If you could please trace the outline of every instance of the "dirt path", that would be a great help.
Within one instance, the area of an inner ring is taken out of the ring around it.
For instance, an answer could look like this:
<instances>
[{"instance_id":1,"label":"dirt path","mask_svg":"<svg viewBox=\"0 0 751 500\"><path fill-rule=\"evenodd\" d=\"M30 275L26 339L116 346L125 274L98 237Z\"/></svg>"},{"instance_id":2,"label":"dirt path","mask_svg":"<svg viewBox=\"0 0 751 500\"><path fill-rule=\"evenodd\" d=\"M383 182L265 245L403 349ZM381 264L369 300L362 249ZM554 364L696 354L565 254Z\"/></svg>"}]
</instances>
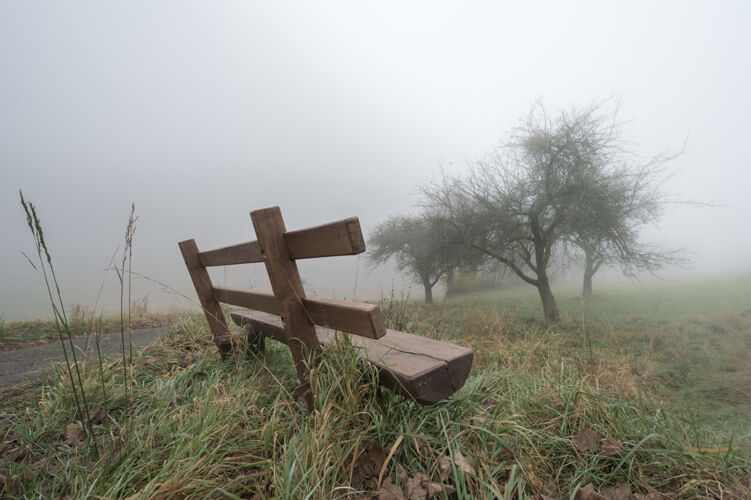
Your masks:
<instances>
[{"instance_id":1,"label":"dirt path","mask_svg":"<svg viewBox=\"0 0 751 500\"><path fill-rule=\"evenodd\" d=\"M9 385L19 383L32 377L37 374L52 362L65 360L59 341L8 351L0 351L0 390ZM169 331L168 326L133 330L133 342L134 348L139 348L150 344ZM101 347L103 358L111 357L120 354L120 332L101 334ZM80 361L86 342L86 337L73 338L73 342L77 349L76 354ZM88 351L84 354L96 363L97 355L94 336L89 341Z\"/></svg>"}]
</instances>

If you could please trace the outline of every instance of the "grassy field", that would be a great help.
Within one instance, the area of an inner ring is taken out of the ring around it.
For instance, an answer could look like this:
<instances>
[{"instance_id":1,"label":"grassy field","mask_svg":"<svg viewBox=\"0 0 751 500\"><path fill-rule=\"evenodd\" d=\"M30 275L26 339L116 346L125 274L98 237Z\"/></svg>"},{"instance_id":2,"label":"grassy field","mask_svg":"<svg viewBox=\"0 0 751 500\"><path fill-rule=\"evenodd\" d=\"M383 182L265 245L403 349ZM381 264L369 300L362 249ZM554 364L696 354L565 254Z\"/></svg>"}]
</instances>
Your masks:
<instances>
[{"instance_id":1,"label":"grassy field","mask_svg":"<svg viewBox=\"0 0 751 500\"><path fill-rule=\"evenodd\" d=\"M124 384L121 359L99 367L84 366L84 385L94 424L94 440L88 441L80 425L64 366L53 368L42 385L29 390L6 410L4 431L0 431L0 494L8 497L55 498L376 498L425 498L433 491L437 498L663 498L747 498L751 465L751 369L751 288L747 277L600 287L593 302L582 305L575 288L555 290L564 319L553 327L542 323L534 289L518 288L464 296L430 307L393 301L384 303L384 314L390 326L471 346L476 358L468 383L450 400L425 408L377 388L375 372L359 362L355 350L345 342L326 352L311 381L318 396L314 413L309 416L294 394L295 374L287 349L270 341L264 361L239 354L222 361L211 343L205 322L189 317L175 321L170 335L139 353L130 369L130 384Z\"/></svg>"},{"instance_id":2,"label":"grassy field","mask_svg":"<svg viewBox=\"0 0 751 500\"><path fill-rule=\"evenodd\" d=\"M42 320L5 322L0 317L0 350L10 350L59 340L59 334L53 320ZM69 324L72 336L80 336L99 333L120 331L121 325L120 316L109 315L105 317L93 317L83 309L77 307L69 315ZM158 313L145 311L137 311L132 315L130 324L133 329L166 326L173 323L177 317L177 313Z\"/></svg>"}]
</instances>

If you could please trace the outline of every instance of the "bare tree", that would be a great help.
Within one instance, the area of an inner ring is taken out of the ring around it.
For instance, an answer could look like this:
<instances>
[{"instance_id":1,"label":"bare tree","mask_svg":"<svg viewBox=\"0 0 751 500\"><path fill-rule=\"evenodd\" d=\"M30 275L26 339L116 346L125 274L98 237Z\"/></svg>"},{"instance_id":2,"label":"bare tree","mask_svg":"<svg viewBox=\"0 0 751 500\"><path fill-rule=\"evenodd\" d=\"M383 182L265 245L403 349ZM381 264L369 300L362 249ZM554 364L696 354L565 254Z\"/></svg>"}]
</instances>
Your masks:
<instances>
[{"instance_id":1,"label":"bare tree","mask_svg":"<svg viewBox=\"0 0 751 500\"><path fill-rule=\"evenodd\" d=\"M441 220L433 217L419 216L396 216L388 219L375 227L369 239L369 259L376 264L384 264L393 257L399 270L406 272L423 284L426 304L433 304L432 290L441 277L459 265L460 260L459 247L449 231L446 231Z\"/></svg>"},{"instance_id":2,"label":"bare tree","mask_svg":"<svg viewBox=\"0 0 751 500\"><path fill-rule=\"evenodd\" d=\"M596 104L582 110L572 110L550 117L541 105L537 105L496 152L478 163L467 176L444 178L442 183L423 186L424 203L443 218L444 222L465 245L505 265L524 281L537 287L546 321L559 320L558 308L550 286L549 270L555 252L564 250L572 232L587 209L587 197L598 177L597 173L616 153L617 142L613 140L617 131L614 123L609 123L606 116L600 113L601 106Z\"/></svg>"},{"instance_id":3,"label":"bare tree","mask_svg":"<svg viewBox=\"0 0 751 500\"><path fill-rule=\"evenodd\" d=\"M658 219L668 203L673 203L661 189L663 183L669 176L665 166L681 153L665 153L652 158L645 163L635 167L629 166L629 159L622 156L597 171L597 176L593 181L586 201L581 208L571 234L570 241L583 252L584 263L582 295L586 300L592 296L592 278L603 265L620 267L625 276L634 277L641 271L655 272L666 265L685 263L681 250L671 250L642 243L638 237L641 227Z\"/></svg>"}]
</instances>

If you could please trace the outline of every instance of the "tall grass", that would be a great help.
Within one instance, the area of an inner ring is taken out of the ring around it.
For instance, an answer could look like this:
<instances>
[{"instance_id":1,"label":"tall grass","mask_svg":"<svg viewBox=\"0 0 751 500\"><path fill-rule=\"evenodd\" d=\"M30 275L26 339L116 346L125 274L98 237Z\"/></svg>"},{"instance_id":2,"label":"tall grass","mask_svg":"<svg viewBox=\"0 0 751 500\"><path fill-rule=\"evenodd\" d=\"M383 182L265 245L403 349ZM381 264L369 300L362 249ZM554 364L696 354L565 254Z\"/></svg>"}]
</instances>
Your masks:
<instances>
[{"instance_id":1,"label":"tall grass","mask_svg":"<svg viewBox=\"0 0 751 500\"><path fill-rule=\"evenodd\" d=\"M61 292L52 261L51 255L47 246L39 217L33 204L25 200L21 191L19 191L21 204L26 215L27 224L34 240L38 263L38 267L30 257L24 254L32 267L40 273L44 281L52 309L56 329L59 335L60 344L63 350L68 378L73 394L78 416L90 445L93 451L98 454L93 432L93 428L88 413L89 407L77 358L76 351L64 306ZM67 353L70 349L70 357Z\"/></svg>"},{"instance_id":2,"label":"tall grass","mask_svg":"<svg viewBox=\"0 0 751 500\"><path fill-rule=\"evenodd\" d=\"M25 200L23 194L19 191L21 204L26 215L27 223L34 240L37 260L37 265L28 255L24 254L31 265L42 276L52 308L54 323L63 352L68 380L77 412L77 416L90 448L96 457L99 457L99 447L95 439L92 417L92 408L89 403L90 396L85 387L82 372L86 370L85 358L79 362L70 322L65 310L62 294L49 249L46 243L41 222L34 204ZM125 337L126 318L123 303L125 288L124 277L126 262L130 273L130 263L132 259L132 246L135 227L134 205L131 203L131 211L125 234L125 242L121 267L116 269L120 284L120 327L121 353L123 361L123 380L126 396L128 392L128 371L127 367ZM99 385L104 401L108 399L101 347L101 314L96 336L96 347L98 358ZM70 319L81 322L85 320L85 311L83 307L75 305L71 308ZM129 302L127 320L128 333L131 334L130 325L130 295L131 283L129 278L127 286ZM92 325L95 312L92 312ZM132 345L130 337L127 344Z\"/></svg>"},{"instance_id":3,"label":"tall grass","mask_svg":"<svg viewBox=\"0 0 751 500\"><path fill-rule=\"evenodd\" d=\"M131 301L132 271L131 267L132 259L132 246L135 229L135 223L137 219L135 215L135 206L131 202L131 207L130 214L126 228L122 256L121 265L119 269L116 265L115 270L119 281L120 299L120 330L121 352L123 364L123 380L125 385L126 395L128 391L128 372L129 360L132 365L132 341L131 318ZM126 350L126 317L124 306L126 283L125 281L126 263L128 267L127 290L127 325L128 341ZM127 360L125 354L128 353Z\"/></svg>"}]
</instances>

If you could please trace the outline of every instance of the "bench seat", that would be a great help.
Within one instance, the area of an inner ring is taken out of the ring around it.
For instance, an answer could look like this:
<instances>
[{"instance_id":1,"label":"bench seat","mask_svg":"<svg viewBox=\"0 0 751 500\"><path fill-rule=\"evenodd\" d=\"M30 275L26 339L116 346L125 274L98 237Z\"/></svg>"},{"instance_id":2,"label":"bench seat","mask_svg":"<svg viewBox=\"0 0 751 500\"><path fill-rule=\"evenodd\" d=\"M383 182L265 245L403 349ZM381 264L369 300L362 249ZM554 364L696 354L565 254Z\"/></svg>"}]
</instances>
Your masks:
<instances>
[{"instance_id":1,"label":"bench seat","mask_svg":"<svg viewBox=\"0 0 751 500\"><path fill-rule=\"evenodd\" d=\"M379 383L422 404L433 404L452 395L463 386L469 374L474 352L468 348L421 336L387 329L385 336L375 339L346 334L354 346L359 347L360 357L379 369ZM286 344L287 340L280 316L255 310L248 309L231 312L232 319L238 326L247 327L250 331ZM316 331L319 342L324 345L334 342L336 331L316 325Z\"/></svg>"}]
</instances>

